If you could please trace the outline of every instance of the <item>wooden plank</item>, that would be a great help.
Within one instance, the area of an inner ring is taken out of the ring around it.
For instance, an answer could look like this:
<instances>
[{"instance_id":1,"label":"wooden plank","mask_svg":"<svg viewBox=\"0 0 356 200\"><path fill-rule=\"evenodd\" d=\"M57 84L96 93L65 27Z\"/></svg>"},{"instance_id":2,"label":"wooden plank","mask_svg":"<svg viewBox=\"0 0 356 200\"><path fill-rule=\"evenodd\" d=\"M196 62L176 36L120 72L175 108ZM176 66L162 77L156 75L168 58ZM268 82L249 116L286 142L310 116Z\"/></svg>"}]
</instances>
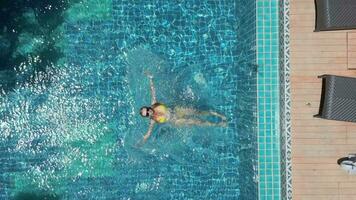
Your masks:
<instances>
[{"instance_id":1,"label":"wooden plank","mask_svg":"<svg viewBox=\"0 0 356 200\"><path fill-rule=\"evenodd\" d=\"M348 69L356 69L356 33L347 33L347 59Z\"/></svg>"},{"instance_id":2,"label":"wooden plank","mask_svg":"<svg viewBox=\"0 0 356 200\"><path fill-rule=\"evenodd\" d=\"M308 195L302 194L304 195L298 195L298 194L293 196L293 200L339 200L339 195L333 194L335 195L310 195L306 194Z\"/></svg>"},{"instance_id":3,"label":"wooden plank","mask_svg":"<svg viewBox=\"0 0 356 200\"><path fill-rule=\"evenodd\" d=\"M345 174L344 176L336 175L318 176L295 176L293 180L295 181L293 182L301 182L308 181L308 182L316 184L320 182L337 182L356 181L356 177L355 176L351 176L346 173L348 172L344 172ZM340 191L340 188L339 189Z\"/></svg>"},{"instance_id":4,"label":"wooden plank","mask_svg":"<svg viewBox=\"0 0 356 200\"><path fill-rule=\"evenodd\" d=\"M356 184L355 183L354 188L340 188L340 192L344 195L356 195L356 191L355 188Z\"/></svg>"},{"instance_id":5,"label":"wooden plank","mask_svg":"<svg viewBox=\"0 0 356 200\"><path fill-rule=\"evenodd\" d=\"M317 77L318 75L327 74L331 74L343 76L356 76L356 71L350 70L340 69L334 70L326 69L311 70L313 71L298 70L297 66L292 65L292 77L295 76L302 76L308 77L312 76L313 77Z\"/></svg>"},{"instance_id":6,"label":"wooden plank","mask_svg":"<svg viewBox=\"0 0 356 200\"><path fill-rule=\"evenodd\" d=\"M290 64L294 67L300 67L294 71L299 74L306 73L306 74L311 73L315 75L313 76L316 76L324 74L331 74L335 75L337 74L333 72L335 71L340 70L347 70L347 65L346 63L338 64L332 64L331 66L327 66L327 64L323 64L319 63L320 64L315 63L301 64L292 64L294 63ZM319 64L320 66L320 67L318 66ZM319 70L319 71L316 70L320 69Z\"/></svg>"},{"instance_id":7,"label":"wooden plank","mask_svg":"<svg viewBox=\"0 0 356 200\"><path fill-rule=\"evenodd\" d=\"M329 137L331 138L296 138L293 140L293 144L296 145L304 145L302 144L309 145L326 145L324 144L331 145L336 145L341 144L341 145L346 143L347 139L345 138L335 138ZM352 141L351 139L350 141Z\"/></svg>"},{"instance_id":8,"label":"wooden plank","mask_svg":"<svg viewBox=\"0 0 356 200\"><path fill-rule=\"evenodd\" d=\"M339 184L340 188L351 188L355 189L356 183L356 182L340 182Z\"/></svg>"},{"instance_id":9,"label":"wooden plank","mask_svg":"<svg viewBox=\"0 0 356 200\"><path fill-rule=\"evenodd\" d=\"M342 139L346 137L346 134L338 133L329 133L331 132L319 133L316 132L314 133L299 132L301 131L297 132L299 133L293 134L293 139L330 139L328 138L335 139L340 138ZM299 130L296 128L294 128L293 131L296 132ZM312 128L316 128L314 127L309 127ZM294 145L294 142L293 143Z\"/></svg>"},{"instance_id":10,"label":"wooden plank","mask_svg":"<svg viewBox=\"0 0 356 200\"><path fill-rule=\"evenodd\" d=\"M294 144L293 142L293 147L296 147L296 149L293 149L293 156L299 156L297 157L308 156L314 157L321 156L326 156L343 157L347 155L351 152L354 152L355 148L355 145L351 144L334 145L326 144L317 144L319 145L312 144L314 145L306 144ZM317 170L320 166L315 166ZM336 163L335 162L335 167L338 167Z\"/></svg>"},{"instance_id":11,"label":"wooden plank","mask_svg":"<svg viewBox=\"0 0 356 200\"><path fill-rule=\"evenodd\" d=\"M325 126L345 126L345 122L340 121L328 120L316 118L311 119L313 120L304 119L292 121L292 125L299 126L318 126L316 127Z\"/></svg>"},{"instance_id":12,"label":"wooden plank","mask_svg":"<svg viewBox=\"0 0 356 200\"><path fill-rule=\"evenodd\" d=\"M304 58L308 56L324 58L347 58L348 55L343 51L338 51L322 52L316 51L308 52L303 51L299 52L293 52L292 54L293 58Z\"/></svg>"},{"instance_id":13,"label":"wooden plank","mask_svg":"<svg viewBox=\"0 0 356 200\"><path fill-rule=\"evenodd\" d=\"M348 130L346 126L314 126L310 127L304 126L300 126L302 127L292 127L293 130L296 130L294 131L301 134L304 133L308 133L306 134L315 133L325 134L328 133L338 133L338 135L344 135L345 139L347 136L347 132Z\"/></svg>"},{"instance_id":14,"label":"wooden plank","mask_svg":"<svg viewBox=\"0 0 356 200\"><path fill-rule=\"evenodd\" d=\"M347 48L346 45L341 46L339 45L334 44L334 45L323 44L315 45L308 45L306 42L304 45L300 44L295 44L294 45L293 40L291 40L291 47L293 48L297 48L296 52L300 51L315 52L313 51L326 52L342 51L346 53Z\"/></svg>"},{"instance_id":15,"label":"wooden plank","mask_svg":"<svg viewBox=\"0 0 356 200\"><path fill-rule=\"evenodd\" d=\"M327 38L319 39L305 40L307 39L301 40L292 40L291 43L293 45L297 45L304 46L306 43L311 46L320 46L321 43L324 46L338 46L339 44L346 45L347 42L346 37L342 37L344 38L336 39L335 38L331 40ZM349 39L349 43L350 41L352 39Z\"/></svg>"},{"instance_id":16,"label":"wooden plank","mask_svg":"<svg viewBox=\"0 0 356 200\"><path fill-rule=\"evenodd\" d=\"M345 39L346 37L346 35L343 31L342 33L338 32L332 32L332 35L331 32L322 32L316 33L312 32L310 33L300 34L294 35L291 39L292 41L299 40L305 40L322 39ZM300 16L303 17L309 17L307 16ZM299 17L298 15L297 17Z\"/></svg>"},{"instance_id":17,"label":"wooden plank","mask_svg":"<svg viewBox=\"0 0 356 200\"><path fill-rule=\"evenodd\" d=\"M293 161L303 164L335 164L336 160L335 161L335 157L333 157L327 156L329 157L292 157ZM309 183L304 183L307 184Z\"/></svg>"},{"instance_id":18,"label":"wooden plank","mask_svg":"<svg viewBox=\"0 0 356 200\"><path fill-rule=\"evenodd\" d=\"M303 191L298 191L294 192L297 193L294 195L303 195L307 194L314 195L334 195L338 193L338 187L330 188L314 188L310 187L308 188L304 188Z\"/></svg>"},{"instance_id":19,"label":"wooden plank","mask_svg":"<svg viewBox=\"0 0 356 200\"><path fill-rule=\"evenodd\" d=\"M341 193L339 196L339 200L356 200L356 196L355 195L345 194ZM356 186L356 183L355 184Z\"/></svg>"}]
</instances>

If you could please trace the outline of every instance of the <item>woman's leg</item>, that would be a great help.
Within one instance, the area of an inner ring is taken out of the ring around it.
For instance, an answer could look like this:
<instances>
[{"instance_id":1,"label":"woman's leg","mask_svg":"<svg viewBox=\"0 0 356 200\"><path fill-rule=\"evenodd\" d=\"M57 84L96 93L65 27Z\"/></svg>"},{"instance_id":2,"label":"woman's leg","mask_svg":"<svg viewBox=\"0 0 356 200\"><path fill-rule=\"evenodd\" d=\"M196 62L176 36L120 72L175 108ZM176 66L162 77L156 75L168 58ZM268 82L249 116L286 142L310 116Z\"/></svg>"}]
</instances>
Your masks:
<instances>
[{"instance_id":1,"label":"woman's leg","mask_svg":"<svg viewBox=\"0 0 356 200\"><path fill-rule=\"evenodd\" d=\"M212 116L216 116L220 118L224 121L226 120L226 117L225 116L214 111L196 111L196 114L199 115Z\"/></svg>"},{"instance_id":2,"label":"woman's leg","mask_svg":"<svg viewBox=\"0 0 356 200\"><path fill-rule=\"evenodd\" d=\"M206 126L219 126L226 127L227 125L228 124L224 121L218 123L214 123L207 121L205 121L197 119L189 119L181 118L183 119L178 119L173 122L175 125L180 126L189 125Z\"/></svg>"},{"instance_id":3,"label":"woman's leg","mask_svg":"<svg viewBox=\"0 0 356 200\"><path fill-rule=\"evenodd\" d=\"M224 121L226 120L226 117L223 115L213 111L200 111L195 109L189 108L176 107L175 109L175 113L176 113L178 118L183 118L187 116L200 116L198 115L207 116L216 116L220 118Z\"/></svg>"},{"instance_id":4,"label":"woman's leg","mask_svg":"<svg viewBox=\"0 0 356 200\"><path fill-rule=\"evenodd\" d=\"M174 112L178 119L179 118L185 118L186 116L190 116L195 115L196 112L197 111L191 108L177 107L174 110Z\"/></svg>"},{"instance_id":5,"label":"woman's leg","mask_svg":"<svg viewBox=\"0 0 356 200\"><path fill-rule=\"evenodd\" d=\"M201 111L190 108L176 107L174 110L175 119L173 121L174 124L178 126L185 125L209 126L220 126L225 127L227 126L226 117L216 112L212 111ZM220 118L221 118L221 122L216 123L207 121L208 120L197 119L193 116L197 117L202 116L216 116Z\"/></svg>"}]
</instances>

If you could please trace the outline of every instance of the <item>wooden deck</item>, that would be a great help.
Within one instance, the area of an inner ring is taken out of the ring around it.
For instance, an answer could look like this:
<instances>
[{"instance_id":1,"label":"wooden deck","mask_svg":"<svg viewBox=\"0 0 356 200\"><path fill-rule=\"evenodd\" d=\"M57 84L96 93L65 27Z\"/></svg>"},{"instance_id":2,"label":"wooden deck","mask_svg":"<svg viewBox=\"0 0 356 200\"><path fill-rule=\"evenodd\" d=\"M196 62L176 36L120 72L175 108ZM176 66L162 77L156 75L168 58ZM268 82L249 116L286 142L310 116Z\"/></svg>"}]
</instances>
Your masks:
<instances>
[{"instance_id":1,"label":"wooden deck","mask_svg":"<svg viewBox=\"0 0 356 200\"><path fill-rule=\"evenodd\" d=\"M356 153L356 124L343 122L332 121L313 118L313 114L317 114L319 104L321 88L321 82L316 76L327 73L331 74L352 76L356 77L356 71L350 68L356 68L356 31L313 32L314 28L314 0L291 0L291 76L292 98L292 156L293 200L356 200L356 176L349 175L338 167L336 163L338 158L345 156L349 153Z\"/></svg>"}]
</instances>

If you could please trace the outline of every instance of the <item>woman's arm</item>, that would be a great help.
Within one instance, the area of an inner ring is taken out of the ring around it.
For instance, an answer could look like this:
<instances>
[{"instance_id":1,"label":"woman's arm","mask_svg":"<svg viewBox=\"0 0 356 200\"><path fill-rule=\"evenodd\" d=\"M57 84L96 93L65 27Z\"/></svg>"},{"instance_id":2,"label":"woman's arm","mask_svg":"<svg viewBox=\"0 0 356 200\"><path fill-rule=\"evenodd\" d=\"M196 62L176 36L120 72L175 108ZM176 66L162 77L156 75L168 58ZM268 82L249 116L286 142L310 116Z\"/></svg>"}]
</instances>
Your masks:
<instances>
[{"instance_id":1,"label":"woman's arm","mask_svg":"<svg viewBox=\"0 0 356 200\"><path fill-rule=\"evenodd\" d=\"M153 78L151 76L150 81L151 94L152 96L151 101L151 105L152 105L156 103L156 95L154 86L153 82Z\"/></svg>"},{"instance_id":2,"label":"woman's arm","mask_svg":"<svg viewBox=\"0 0 356 200\"><path fill-rule=\"evenodd\" d=\"M137 143L136 147L137 146L142 146L147 140L151 135L152 133L155 122L154 120L151 120L150 123L148 130L141 141Z\"/></svg>"},{"instance_id":3,"label":"woman's arm","mask_svg":"<svg viewBox=\"0 0 356 200\"><path fill-rule=\"evenodd\" d=\"M156 94L154 85L153 80L153 76L147 72L146 73L146 74L148 77L150 81L151 98L151 105L155 104L157 102L156 99Z\"/></svg>"}]
</instances>

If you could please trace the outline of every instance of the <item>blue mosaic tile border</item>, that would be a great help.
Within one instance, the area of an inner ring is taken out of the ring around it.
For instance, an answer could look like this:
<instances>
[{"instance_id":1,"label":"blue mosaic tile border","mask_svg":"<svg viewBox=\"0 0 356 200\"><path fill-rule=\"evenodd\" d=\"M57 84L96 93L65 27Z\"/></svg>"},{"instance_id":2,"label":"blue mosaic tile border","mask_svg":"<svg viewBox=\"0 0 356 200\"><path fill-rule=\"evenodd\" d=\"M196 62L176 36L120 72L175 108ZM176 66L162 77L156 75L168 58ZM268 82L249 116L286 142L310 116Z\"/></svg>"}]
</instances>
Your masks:
<instances>
[{"instance_id":1,"label":"blue mosaic tile border","mask_svg":"<svg viewBox=\"0 0 356 200\"><path fill-rule=\"evenodd\" d=\"M279 5L278 0L257 0L257 53L258 79L257 83L258 87L258 136L259 184L259 200L266 200L272 199L276 200L281 199L281 167L280 163L281 159L280 148L280 128L279 88Z\"/></svg>"},{"instance_id":2,"label":"blue mosaic tile border","mask_svg":"<svg viewBox=\"0 0 356 200\"><path fill-rule=\"evenodd\" d=\"M275 0L257 0L257 49L258 79L258 124L259 170L259 199L275 199L292 200L291 153L291 127L290 108L291 103L290 94L290 59L289 38L290 34L289 29L289 18L290 0L279 1Z\"/></svg>"},{"instance_id":3,"label":"blue mosaic tile border","mask_svg":"<svg viewBox=\"0 0 356 200\"><path fill-rule=\"evenodd\" d=\"M290 84L290 17L289 19L290 11L290 0L284 0L280 2L280 34L281 32L280 39L280 89L281 93L280 106L281 112L280 116L281 140L281 165L282 193L281 195L283 200L292 200L292 179L291 156L291 107Z\"/></svg>"}]
</instances>

